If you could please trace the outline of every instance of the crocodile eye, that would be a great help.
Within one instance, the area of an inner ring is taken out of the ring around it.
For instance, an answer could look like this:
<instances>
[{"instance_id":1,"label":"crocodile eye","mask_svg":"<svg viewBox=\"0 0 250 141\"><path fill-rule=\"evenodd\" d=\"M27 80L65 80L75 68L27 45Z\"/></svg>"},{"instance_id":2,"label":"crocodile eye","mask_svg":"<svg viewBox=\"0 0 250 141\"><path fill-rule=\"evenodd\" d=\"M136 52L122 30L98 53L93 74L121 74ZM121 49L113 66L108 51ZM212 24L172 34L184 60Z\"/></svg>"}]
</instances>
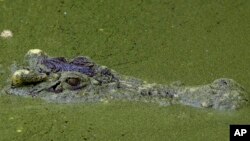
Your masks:
<instances>
[{"instance_id":1,"label":"crocodile eye","mask_svg":"<svg viewBox=\"0 0 250 141\"><path fill-rule=\"evenodd\" d=\"M80 85L80 79L76 78L69 78L66 80L66 84L67 83L72 86L76 86Z\"/></svg>"}]
</instances>

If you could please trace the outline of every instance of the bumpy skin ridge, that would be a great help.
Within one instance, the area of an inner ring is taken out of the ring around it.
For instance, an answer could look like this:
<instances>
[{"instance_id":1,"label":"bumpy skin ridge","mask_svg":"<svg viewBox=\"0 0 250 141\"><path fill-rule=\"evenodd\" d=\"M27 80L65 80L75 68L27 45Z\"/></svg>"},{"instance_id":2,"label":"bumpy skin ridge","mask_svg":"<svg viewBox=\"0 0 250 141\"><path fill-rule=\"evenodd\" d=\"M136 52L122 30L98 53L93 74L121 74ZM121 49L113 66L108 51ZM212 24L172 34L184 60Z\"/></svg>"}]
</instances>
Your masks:
<instances>
[{"instance_id":1,"label":"bumpy skin ridge","mask_svg":"<svg viewBox=\"0 0 250 141\"><path fill-rule=\"evenodd\" d=\"M40 63L46 66L47 68L51 70L51 72L57 72L70 71L74 71L79 72L85 74L89 76L93 76L94 74L94 70L90 67L89 67L82 65L81 66L77 64L72 63L68 63L64 58L53 58L49 59L45 59ZM79 57L78 59L80 59Z\"/></svg>"},{"instance_id":2,"label":"bumpy skin ridge","mask_svg":"<svg viewBox=\"0 0 250 141\"><path fill-rule=\"evenodd\" d=\"M39 97L48 101L65 103L74 102L107 102L113 100L124 100L148 102L155 102L161 105L181 104L195 107L212 108L221 110L228 109L237 109L248 103L247 95L243 87L232 79L222 78L216 80L210 84L197 86L186 86L179 82L176 82L170 85L153 84L149 84L139 79L122 75L104 66L100 66L87 57L77 57L72 60L68 60L62 57L58 58L52 58L42 51L38 49L29 50L25 56L27 64L26 70L17 70L12 77L12 85L6 87L5 92L9 94L27 96Z\"/></svg>"}]
</instances>

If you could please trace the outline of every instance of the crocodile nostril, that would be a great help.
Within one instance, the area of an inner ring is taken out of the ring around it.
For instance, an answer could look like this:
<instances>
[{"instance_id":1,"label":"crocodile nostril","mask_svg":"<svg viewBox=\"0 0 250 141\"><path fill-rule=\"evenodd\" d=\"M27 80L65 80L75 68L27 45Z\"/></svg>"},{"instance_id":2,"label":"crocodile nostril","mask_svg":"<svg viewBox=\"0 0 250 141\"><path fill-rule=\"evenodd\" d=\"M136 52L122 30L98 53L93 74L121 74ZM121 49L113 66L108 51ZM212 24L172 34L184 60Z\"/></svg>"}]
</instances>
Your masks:
<instances>
[{"instance_id":1,"label":"crocodile nostril","mask_svg":"<svg viewBox=\"0 0 250 141\"><path fill-rule=\"evenodd\" d=\"M221 82L225 85L229 85L228 84L225 80Z\"/></svg>"},{"instance_id":2,"label":"crocodile nostril","mask_svg":"<svg viewBox=\"0 0 250 141\"><path fill-rule=\"evenodd\" d=\"M80 85L80 79L76 78L69 78L66 80L66 84L67 83L72 86L76 86Z\"/></svg>"}]
</instances>

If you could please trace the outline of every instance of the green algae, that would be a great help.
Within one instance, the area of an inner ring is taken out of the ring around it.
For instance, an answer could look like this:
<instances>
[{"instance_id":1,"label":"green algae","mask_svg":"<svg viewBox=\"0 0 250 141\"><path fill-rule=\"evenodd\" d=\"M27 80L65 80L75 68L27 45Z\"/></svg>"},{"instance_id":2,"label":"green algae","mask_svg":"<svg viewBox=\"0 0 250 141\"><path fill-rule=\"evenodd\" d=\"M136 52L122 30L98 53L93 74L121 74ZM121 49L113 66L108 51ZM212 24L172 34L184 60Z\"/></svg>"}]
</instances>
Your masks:
<instances>
[{"instance_id":1,"label":"green algae","mask_svg":"<svg viewBox=\"0 0 250 141\"><path fill-rule=\"evenodd\" d=\"M244 86L249 92L250 80L249 48L250 44L249 19L250 3L244 0L236 1L231 0L223 1L203 1L195 0L187 2L183 0L171 1L151 0L137 1L93 0L83 1L57 0L53 1L9 0L2 0L0 4L0 30L9 29L13 32L13 38L5 40L0 38L0 63L4 71L0 75L1 82L0 87L5 85L10 71L8 67L15 61L20 63L26 51L32 48L39 48L54 56L63 56L72 58L77 55L84 55L89 56L99 64L103 64L123 74L140 78L149 82L167 83L179 80L191 85L204 84L221 77L232 78ZM11 96L0 96L0 129L1 135L0 140L168 140L229 140L229 124L250 124L250 106L234 112L219 112L180 106L162 107L153 104L133 103L116 103L81 105L61 105L49 104L41 101Z\"/></svg>"}]
</instances>

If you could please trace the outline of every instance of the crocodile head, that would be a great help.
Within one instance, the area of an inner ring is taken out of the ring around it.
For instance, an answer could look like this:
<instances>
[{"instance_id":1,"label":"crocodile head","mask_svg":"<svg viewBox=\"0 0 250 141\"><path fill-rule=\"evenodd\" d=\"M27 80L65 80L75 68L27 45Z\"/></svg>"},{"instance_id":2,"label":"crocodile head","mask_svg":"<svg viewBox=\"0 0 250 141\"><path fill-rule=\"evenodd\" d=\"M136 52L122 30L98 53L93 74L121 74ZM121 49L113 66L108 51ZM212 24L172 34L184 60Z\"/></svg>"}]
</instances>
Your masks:
<instances>
[{"instance_id":1,"label":"crocodile head","mask_svg":"<svg viewBox=\"0 0 250 141\"><path fill-rule=\"evenodd\" d=\"M246 92L242 86L233 80L225 78L216 80L209 84L197 86L187 86L177 83L171 85L149 84L139 79L118 74L118 73L104 66L98 65L86 57L77 57L72 60L68 60L62 57L54 58L47 56L47 54L38 49L32 49L25 56L27 66L14 72L11 78L12 82L11 86L7 86L5 90L7 94L26 96L39 97L48 101L68 103L77 102L93 102L115 100L124 100L148 102L157 102L162 105L177 104L189 105L195 107L221 109L237 109L246 103L248 103L248 99Z\"/></svg>"}]
</instances>

